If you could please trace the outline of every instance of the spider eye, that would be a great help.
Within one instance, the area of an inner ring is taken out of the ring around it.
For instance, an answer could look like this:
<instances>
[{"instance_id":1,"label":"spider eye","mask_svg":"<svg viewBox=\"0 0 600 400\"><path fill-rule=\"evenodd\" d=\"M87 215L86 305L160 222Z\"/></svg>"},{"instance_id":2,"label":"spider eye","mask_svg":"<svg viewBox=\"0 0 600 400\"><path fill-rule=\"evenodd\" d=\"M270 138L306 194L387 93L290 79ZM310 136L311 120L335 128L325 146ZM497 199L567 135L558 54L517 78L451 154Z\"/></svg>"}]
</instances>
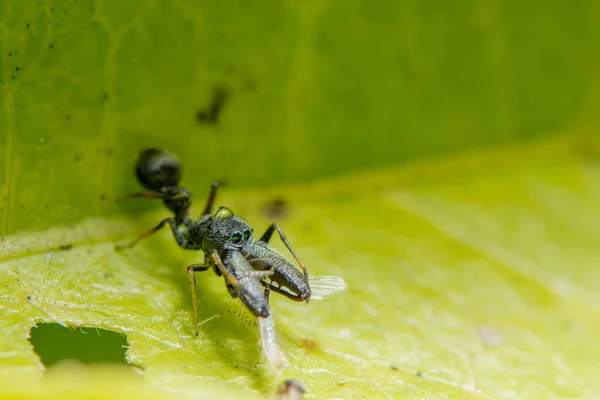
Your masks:
<instances>
[{"instance_id":1,"label":"spider eye","mask_svg":"<svg viewBox=\"0 0 600 400\"><path fill-rule=\"evenodd\" d=\"M246 241L250 238L251 234L252 234L250 229L246 229L245 231L244 229L243 235L245 241L246 239Z\"/></svg>"},{"instance_id":2,"label":"spider eye","mask_svg":"<svg viewBox=\"0 0 600 400\"><path fill-rule=\"evenodd\" d=\"M242 239L242 233L238 231L236 231L232 233L231 238L232 243L236 244L240 242Z\"/></svg>"}]
</instances>

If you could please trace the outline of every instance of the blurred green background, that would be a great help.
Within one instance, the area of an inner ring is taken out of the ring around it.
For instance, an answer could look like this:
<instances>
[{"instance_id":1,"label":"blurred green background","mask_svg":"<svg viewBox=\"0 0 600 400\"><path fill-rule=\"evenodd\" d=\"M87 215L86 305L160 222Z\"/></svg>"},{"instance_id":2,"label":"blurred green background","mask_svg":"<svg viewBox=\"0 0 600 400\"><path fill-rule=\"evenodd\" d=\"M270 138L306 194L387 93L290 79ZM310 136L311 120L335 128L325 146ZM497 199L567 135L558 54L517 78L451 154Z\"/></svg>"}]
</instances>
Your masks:
<instances>
[{"instance_id":1,"label":"blurred green background","mask_svg":"<svg viewBox=\"0 0 600 400\"><path fill-rule=\"evenodd\" d=\"M291 1L285 2L217 1L89 1L65 0L33 2L5 0L0 3L0 199L0 233L4 235L74 222L86 217L123 212L111 205L110 198L138 190L131 168L139 149L148 146L166 147L178 155L185 165L184 183L202 198L210 181L224 178L234 187L268 186L381 167L411 160L562 132L596 132L600 124L600 51L600 3L593 1L408 1L386 2L358 1ZM200 122L197 113L206 113L217 90L228 93L216 123ZM154 206L137 205L126 212Z\"/></svg>"}]
</instances>

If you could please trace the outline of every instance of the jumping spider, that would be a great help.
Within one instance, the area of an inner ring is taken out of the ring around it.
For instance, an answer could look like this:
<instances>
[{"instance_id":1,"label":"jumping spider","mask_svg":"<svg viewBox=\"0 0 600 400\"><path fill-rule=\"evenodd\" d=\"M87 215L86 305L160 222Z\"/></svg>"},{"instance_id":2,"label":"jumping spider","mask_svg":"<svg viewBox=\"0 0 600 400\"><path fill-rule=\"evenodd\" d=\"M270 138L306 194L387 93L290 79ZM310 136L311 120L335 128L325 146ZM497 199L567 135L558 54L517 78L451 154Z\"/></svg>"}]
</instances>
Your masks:
<instances>
[{"instance_id":1,"label":"jumping spider","mask_svg":"<svg viewBox=\"0 0 600 400\"><path fill-rule=\"evenodd\" d=\"M175 216L164 219L153 228L147 231L127 245L118 248L131 248L141 240L162 228L165 224L169 225L179 246L191 250L202 250L204 254L204 264L191 264L187 269L189 281L191 285L194 314L195 334L199 334L195 273L211 269L219 276L223 276L228 291L233 298L239 298L251 313L258 317L267 318L271 313L268 302L270 290L299 302L308 301L313 294L306 267L289 243L280 227L273 222L257 242L253 238L253 229L249 224L226 207L221 207L213 214L213 207L219 183L213 183L202 215L196 221L190 218L191 193L179 185L183 169L176 157L165 151L157 149L147 149L140 154L136 166L136 173L138 180L149 192L141 192L126 196L120 199L141 198L162 199L164 204ZM341 278L333 277L321 277L317 282L321 292L312 297L321 297L344 289L345 284ZM297 266L267 244L275 231L295 259Z\"/></svg>"}]
</instances>

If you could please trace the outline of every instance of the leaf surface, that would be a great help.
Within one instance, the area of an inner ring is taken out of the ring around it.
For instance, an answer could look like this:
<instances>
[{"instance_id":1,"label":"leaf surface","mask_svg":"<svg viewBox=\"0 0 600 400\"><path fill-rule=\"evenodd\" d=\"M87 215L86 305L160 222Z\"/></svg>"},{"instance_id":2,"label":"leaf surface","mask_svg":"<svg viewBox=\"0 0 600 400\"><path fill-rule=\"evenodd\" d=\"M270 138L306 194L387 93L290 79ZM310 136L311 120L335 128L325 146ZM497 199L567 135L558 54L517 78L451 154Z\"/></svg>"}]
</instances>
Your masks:
<instances>
[{"instance_id":1,"label":"leaf surface","mask_svg":"<svg viewBox=\"0 0 600 400\"><path fill-rule=\"evenodd\" d=\"M313 275L338 275L349 283L348 291L305 306L274 295L272 301L279 343L291 364L281 376L298 378L308 388L307 398L347 398L353 396L372 398L594 398L600 393L596 366L600 353L596 340L600 333L599 262L597 221L600 217L600 169L597 154L589 151L598 142L562 137L526 145L322 181L310 185L282 186L264 190L222 190L218 201L242 214L259 232L270 220L264 208L275 197L283 199L288 215L279 222ZM10 390L33 397L42 371L26 336L36 322L53 322L76 327L93 326L127 334L127 360L143 370L144 382L126 380L121 389L112 384L109 394L134 392L131 398L142 398L148 387L159 389L152 395L261 398L271 398L277 380L271 379L261 358L256 327L237 300L229 298L221 279L209 272L198 275L200 320L218 316L202 325L199 337L193 335L190 296L184 267L201 259L201 253L181 251L165 230L128 252L114 252L113 243L128 240L166 215L157 203L155 210L135 219L88 219L70 227L57 227L48 231L17 234L4 239L0 256L0 320L4 324L0 348L0 374ZM54 389L43 396L72 395L59 383L73 375L56 373L39 384ZM80 390L92 390L105 375L80 380ZM57 251L57 246L74 243L71 250Z\"/></svg>"}]
</instances>

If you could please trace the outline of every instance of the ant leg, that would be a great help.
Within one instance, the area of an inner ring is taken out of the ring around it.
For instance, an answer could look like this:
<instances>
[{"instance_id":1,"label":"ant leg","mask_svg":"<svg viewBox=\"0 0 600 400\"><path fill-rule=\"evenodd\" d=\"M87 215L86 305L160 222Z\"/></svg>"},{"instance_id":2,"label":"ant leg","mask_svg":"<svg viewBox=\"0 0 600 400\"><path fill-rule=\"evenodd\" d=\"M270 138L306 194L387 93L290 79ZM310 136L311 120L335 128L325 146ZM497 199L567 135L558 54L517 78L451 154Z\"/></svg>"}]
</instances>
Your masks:
<instances>
[{"instance_id":1,"label":"ant leg","mask_svg":"<svg viewBox=\"0 0 600 400\"><path fill-rule=\"evenodd\" d=\"M119 197L114 200L118 202L119 202L136 198L158 199L163 199L167 197L168 197L165 193L153 192L137 192L132 194Z\"/></svg>"},{"instance_id":2,"label":"ant leg","mask_svg":"<svg viewBox=\"0 0 600 400\"><path fill-rule=\"evenodd\" d=\"M117 250L128 249L134 247L137 243L159 230L164 226L164 224L168 222L168 220L173 220L173 224L174 222L175 221L171 218L167 218L163 220L162 220L159 224L149 230L145 232L137 238L130 242L129 244L125 245L117 245L116 248Z\"/></svg>"},{"instance_id":3,"label":"ant leg","mask_svg":"<svg viewBox=\"0 0 600 400\"><path fill-rule=\"evenodd\" d=\"M162 199L167 208L175 214L175 220L179 223L177 224L184 223L188 228L193 224L193 220L188 218L188 214L191 202L191 196L188 190L184 188L177 188L171 188L164 191L156 192L139 192L117 198L116 201L119 202L136 198L157 199Z\"/></svg>"},{"instance_id":4,"label":"ant leg","mask_svg":"<svg viewBox=\"0 0 600 400\"><path fill-rule=\"evenodd\" d=\"M197 250L201 248L193 243L189 242L187 232L182 230L178 228L176 223L173 218L166 218L160 222L157 226L145 232L127 245L121 246L116 246L116 250L120 250L134 247L137 243L159 230L167 223L169 224L172 230L174 236L179 246L185 249Z\"/></svg>"},{"instance_id":5,"label":"ant leg","mask_svg":"<svg viewBox=\"0 0 600 400\"><path fill-rule=\"evenodd\" d=\"M217 192L217 190L220 184L219 182L213 182L211 185L211 189L209 195L206 205L202 214L202 216L213 213L212 212L212 211Z\"/></svg>"},{"instance_id":6,"label":"ant leg","mask_svg":"<svg viewBox=\"0 0 600 400\"><path fill-rule=\"evenodd\" d=\"M278 287L270 283L261 280L261 284L265 287L265 292L266 292L271 290L288 298L294 301L301 302L306 301L301 297L303 296L293 294Z\"/></svg>"},{"instance_id":7,"label":"ant leg","mask_svg":"<svg viewBox=\"0 0 600 400\"><path fill-rule=\"evenodd\" d=\"M193 264L187 267L188 278L191 286L191 288L193 307L194 319L195 333L197 337L199 334L198 311L197 305L196 286L196 281L194 273L208 270L211 267L201 264Z\"/></svg>"},{"instance_id":8,"label":"ant leg","mask_svg":"<svg viewBox=\"0 0 600 400\"><path fill-rule=\"evenodd\" d=\"M297 262L307 281L308 281L308 276L307 269L297 254L292 248L280 227L276 223L272 223L267 229L260 239L260 242L268 243L274 231L276 230L280 238Z\"/></svg>"}]
</instances>

